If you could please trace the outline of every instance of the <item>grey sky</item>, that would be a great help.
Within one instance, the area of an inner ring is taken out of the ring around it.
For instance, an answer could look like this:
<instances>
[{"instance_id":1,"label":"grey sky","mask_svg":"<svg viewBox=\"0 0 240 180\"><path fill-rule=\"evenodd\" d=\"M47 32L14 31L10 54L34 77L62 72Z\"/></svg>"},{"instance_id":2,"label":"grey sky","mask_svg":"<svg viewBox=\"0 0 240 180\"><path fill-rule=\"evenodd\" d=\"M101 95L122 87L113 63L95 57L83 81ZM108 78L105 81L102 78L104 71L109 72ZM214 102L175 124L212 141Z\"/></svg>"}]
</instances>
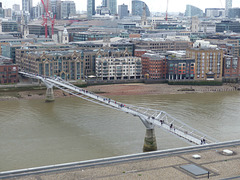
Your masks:
<instances>
[{"instance_id":1,"label":"grey sky","mask_svg":"<svg viewBox=\"0 0 240 180\"><path fill-rule=\"evenodd\" d=\"M225 4L225 0L169 0L169 4L168 11L171 12L184 12L187 4L193 5L198 7L202 9L203 10L206 8L215 8L213 7L220 8L224 8ZM159 12L165 12L166 8L167 0L144 0L144 2L146 2L150 9L150 11ZM13 4L19 4L21 5L22 0L2 0L3 6L5 8L12 7ZM75 1L77 10L86 10L86 8L87 0L73 0ZM129 5L131 8L131 0L117 0L118 4L124 4L122 3ZM240 7L240 1L238 0L233 0L233 7ZM41 0L33 0L33 4L36 5ZM101 0L96 0L96 5L100 5L101 4Z\"/></svg>"}]
</instances>

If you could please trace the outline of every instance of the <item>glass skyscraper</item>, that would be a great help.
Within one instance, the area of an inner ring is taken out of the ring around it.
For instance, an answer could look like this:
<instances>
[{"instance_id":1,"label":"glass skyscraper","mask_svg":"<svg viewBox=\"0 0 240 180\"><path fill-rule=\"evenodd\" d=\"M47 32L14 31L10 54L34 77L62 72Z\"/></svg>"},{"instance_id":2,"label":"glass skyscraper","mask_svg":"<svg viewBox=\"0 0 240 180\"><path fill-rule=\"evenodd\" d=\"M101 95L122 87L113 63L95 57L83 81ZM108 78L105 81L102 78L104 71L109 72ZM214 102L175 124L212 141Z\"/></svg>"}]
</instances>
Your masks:
<instances>
[{"instance_id":1,"label":"glass skyscraper","mask_svg":"<svg viewBox=\"0 0 240 180\"><path fill-rule=\"evenodd\" d=\"M95 0L87 0L87 16L88 18L92 18L92 15L95 15Z\"/></svg>"},{"instance_id":2,"label":"glass skyscraper","mask_svg":"<svg viewBox=\"0 0 240 180\"><path fill-rule=\"evenodd\" d=\"M124 16L125 17L129 15L128 10L128 5L122 4L124 5L118 5L118 14L121 20Z\"/></svg>"},{"instance_id":3,"label":"glass skyscraper","mask_svg":"<svg viewBox=\"0 0 240 180\"><path fill-rule=\"evenodd\" d=\"M186 16L191 17L195 16L202 17L203 16L203 12L200 8L190 5L186 5L185 17Z\"/></svg>"},{"instance_id":4,"label":"glass skyscraper","mask_svg":"<svg viewBox=\"0 0 240 180\"><path fill-rule=\"evenodd\" d=\"M228 14L229 8L232 8L232 0L226 0L225 9L225 16L228 17Z\"/></svg>"},{"instance_id":5,"label":"glass skyscraper","mask_svg":"<svg viewBox=\"0 0 240 180\"><path fill-rule=\"evenodd\" d=\"M26 11L30 13L31 12L32 4L32 0L22 0L22 11L25 11L26 13Z\"/></svg>"},{"instance_id":6,"label":"glass skyscraper","mask_svg":"<svg viewBox=\"0 0 240 180\"><path fill-rule=\"evenodd\" d=\"M113 15L117 14L117 0L107 0L107 7L109 8L111 15Z\"/></svg>"},{"instance_id":7,"label":"glass skyscraper","mask_svg":"<svg viewBox=\"0 0 240 180\"><path fill-rule=\"evenodd\" d=\"M145 6L146 12L146 16L148 17L150 16L150 12L148 7L146 3L142 1L138 0L132 0L132 15L134 16L138 16L142 17L143 13L143 9Z\"/></svg>"},{"instance_id":8,"label":"glass skyscraper","mask_svg":"<svg viewBox=\"0 0 240 180\"><path fill-rule=\"evenodd\" d=\"M102 0L102 5L103 7L107 7L107 0Z\"/></svg>"}]
</instances>

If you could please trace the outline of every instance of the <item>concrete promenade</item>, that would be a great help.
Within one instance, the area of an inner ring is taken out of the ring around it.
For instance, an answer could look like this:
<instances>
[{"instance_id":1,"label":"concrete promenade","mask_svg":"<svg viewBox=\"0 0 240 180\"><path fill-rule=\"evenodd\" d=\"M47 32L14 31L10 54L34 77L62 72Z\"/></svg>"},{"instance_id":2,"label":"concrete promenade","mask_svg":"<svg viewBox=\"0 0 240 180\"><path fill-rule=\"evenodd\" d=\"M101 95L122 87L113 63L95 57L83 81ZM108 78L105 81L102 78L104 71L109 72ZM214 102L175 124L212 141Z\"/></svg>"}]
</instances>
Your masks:
<instances>
[{"instance_id":1,"label":"concrete promenade","mask_svg":"<svg viewBox=\"0 0 240 180\"><path fill-rule=\"evenodd\" d=\"M42 167L8 172L0 172L0 179L40 180L70 180L81 179L85 180L94 179L124 180L129 179L157 180L162 179L208 179L240 179L240 140L237 141L198 146L160 151L117 157L86 161L65 164L59 165ZM183 168L184 165L197 166L199 175L195 173L188 171ZM230 150L234 154L225 154L222 150ZM199 160L192 157L196 154L201 156Z\"/></svg>"}]
</instances>

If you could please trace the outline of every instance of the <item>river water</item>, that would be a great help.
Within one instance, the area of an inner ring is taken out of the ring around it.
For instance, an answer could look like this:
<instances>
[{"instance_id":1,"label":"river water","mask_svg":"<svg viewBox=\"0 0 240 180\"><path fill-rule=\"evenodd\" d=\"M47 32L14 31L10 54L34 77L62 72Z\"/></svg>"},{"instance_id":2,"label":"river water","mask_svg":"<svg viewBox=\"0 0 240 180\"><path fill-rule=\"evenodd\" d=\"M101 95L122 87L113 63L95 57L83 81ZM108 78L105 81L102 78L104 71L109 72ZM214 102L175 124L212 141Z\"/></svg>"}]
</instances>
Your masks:
<instances>
[{"instance_id":1,"label":"river water","mask_svg":"<svg viewBox=\"0 0 240 180\"><path fill-rule=\"evenodd\" d=\"M140 119L125 113L94 104L77 98L72 97L70 98L62 98L56 99L54 103L45 103L44 100L13 100L0 102L0 171L18 169L62 163L79 161L107 157L137 153L141 153L145 134L145 128ZM191 94L163 95L123 96L111 96L110 98L125 103L162 110L181 120L194 128L199 130L221 141L226 141L239 139L240 135L240 92L219 92L215 93ZM158 149L165 149L189 146L188 143L156 127L156 133Z\"/></svg>"}]
</instances>

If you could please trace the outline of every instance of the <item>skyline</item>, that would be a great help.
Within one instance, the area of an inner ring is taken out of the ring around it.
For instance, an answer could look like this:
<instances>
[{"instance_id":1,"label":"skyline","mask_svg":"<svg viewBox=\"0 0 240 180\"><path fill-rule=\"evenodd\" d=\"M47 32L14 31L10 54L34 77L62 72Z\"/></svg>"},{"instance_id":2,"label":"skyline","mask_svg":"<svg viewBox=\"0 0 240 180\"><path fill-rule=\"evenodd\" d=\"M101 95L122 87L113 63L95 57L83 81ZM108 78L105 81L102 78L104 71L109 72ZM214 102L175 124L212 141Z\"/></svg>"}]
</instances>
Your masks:
<instances>
[{"instance_id":1,"label":"skyline","mask_svg":"<svg viewBox=\"0 0 240 180\"><path fill-rule=\"evenodd\" d=\"M186 6L188 4L195 6L203 10L204 12L205 8L225 8L225 0L210 0L212 1L206 0L201 0L201 4L200 5L198 0L169 0L168 11L169 12L185 12ZM144 0L144 1L148 6L151 12L165 12L166 10L167 4L167 0L164 0L152 2L152 0ZM74 0L76 4L76 10L79 11L86 11L87 7L87 0L78 0ZM20 4L21 7L22 1L20 0L2 0L3 6L3 8L12 8L13 3L14 4ZM131 10L131 0L117 0L119 6L120 5L124 3L124 4L128 5L130 12ZM240 7L240 2L237 0L233 0L233 7ZM102 0L96 0L96 6L97 6L101 5ZM42 1L38 0L33 0L33 4L34 6L38 3Z\"/></svg>"}]
</instances>

